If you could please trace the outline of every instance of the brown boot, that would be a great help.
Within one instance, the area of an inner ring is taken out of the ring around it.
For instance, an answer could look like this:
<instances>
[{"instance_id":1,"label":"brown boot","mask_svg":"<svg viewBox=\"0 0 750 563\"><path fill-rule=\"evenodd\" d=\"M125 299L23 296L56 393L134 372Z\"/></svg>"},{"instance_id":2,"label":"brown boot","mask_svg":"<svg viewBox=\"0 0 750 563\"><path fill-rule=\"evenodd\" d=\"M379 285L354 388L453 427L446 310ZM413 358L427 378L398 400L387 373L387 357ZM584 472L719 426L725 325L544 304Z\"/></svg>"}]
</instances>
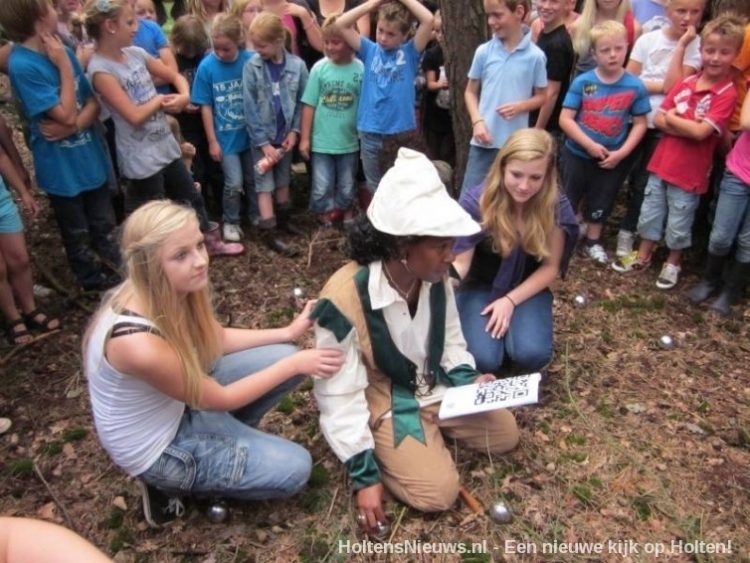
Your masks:
<instances>
[{"instance_id":1,"label":"brown boot","mask_svg":"<svg viewBox=\"0 0 750 563\"><path fill-rule=\"evenodd\" d=\"M211 222L210 226L210 230L204 233L204 240L208 254L213 257L224 256L236 256L242 254L245 250L243 244L234 242L226 243L222 240L220 229L218 223Z\"/></svg>"},{"instance_id":2,"label":"brown boot","mask_svg":"<svg viewBox=\"0 0 750 563\"><path fill-rule=\"evenodd\" d=\"M286 257L294 257L300 252L293 246L285 242L278 236L278 232L276 228L276 217L268 219L261 219L258 225L260 237L264 244L270 249Z\"/></svg>"}]
</instances>

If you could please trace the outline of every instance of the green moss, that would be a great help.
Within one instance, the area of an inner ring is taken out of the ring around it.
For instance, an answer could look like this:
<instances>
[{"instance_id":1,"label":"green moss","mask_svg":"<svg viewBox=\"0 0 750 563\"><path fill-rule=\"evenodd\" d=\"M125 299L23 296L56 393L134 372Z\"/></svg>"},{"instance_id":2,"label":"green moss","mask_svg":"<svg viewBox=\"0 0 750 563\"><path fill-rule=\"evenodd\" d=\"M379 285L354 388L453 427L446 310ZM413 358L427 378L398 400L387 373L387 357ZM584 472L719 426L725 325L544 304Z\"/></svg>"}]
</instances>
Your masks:
<instances>
[{"instance_id":1,"label":"green moss","mask_svg":"<svg viewBox=\"0 0 750 563\"><path fill-rule=\"evenodd\" d=\"M32 459L26 458L19 458L21 459L14 460L10 462L7 469L10 474L14 476L19 476L28 475L34 472L34 463Z\"/></svg>"},{"instance_id":2,"label":"green moss","mask_svg":"<svg viewBox=\"0 0 750 563\"><path fill-rule=\"evenodd\" d=\"M79 441L86 437L88 433L87 429L80 427L76 427L66 430L63 434L63 442L70 442Z\"/></svg>"},{"instance_id":3,"label":"green moss","mask_svg":"<svg viewBox=\"0 0 750 563\"><path fill-rule=\"evenodd\" d=\"M43 444L40 450L41 454L48 457L52 457L60 454L63 450L63 446L61 442L57 441L54 441Z\"/></svg>"}]
</instances>

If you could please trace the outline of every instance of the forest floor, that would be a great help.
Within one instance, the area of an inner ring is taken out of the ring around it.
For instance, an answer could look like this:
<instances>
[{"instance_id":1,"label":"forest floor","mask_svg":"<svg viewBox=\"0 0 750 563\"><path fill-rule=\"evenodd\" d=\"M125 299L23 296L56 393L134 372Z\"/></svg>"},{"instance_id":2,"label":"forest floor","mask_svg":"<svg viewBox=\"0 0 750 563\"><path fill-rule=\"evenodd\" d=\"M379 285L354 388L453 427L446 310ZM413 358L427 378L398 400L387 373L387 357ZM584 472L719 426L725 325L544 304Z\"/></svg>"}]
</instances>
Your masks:
<instances>
[{"instance_id":1,"label":"forest floor","mask_svg":"<svg viewBox=\"0 0 750 563\"><path fill-rule=\"evenodd\" d=\"M0 514L41 518L71 527L119 561L197 562L264 561L651 561L658 553L663 561L750 561L750 327L747 301L725 319L688 303L684 292L697 281L704 255L690 250L679 287L666 293L654 288L656 270L626 278L576 256L567 279L555 285L555 358L542 385L540 404L515 410L521 429L520 447L506 456L495 456L454 448L463 485L487 507L501 499L516 515L512 523L498 524L460 503L445 513L427 516L391 501L391 550L421 547L423 554L366 555L353 519L354 505L345 472L321 436L309 381L264 418L261 428L299 442L310 450L316 464L308 489L298 497L282 502L230 503L231 517L225 524L211 524L199 508L189 508L187 516L158 532L146 527L135 482L112 464L97 441L81 367L80 340L98 298L74 293L54 220L45 204L45 212L26 231L38 281L47 285L57 282L61 290L40 303L63 319L64 329L19 350L0 345L0 415L12 418L14 427L0 438ZM295 241L304 251L294 260L268 252L251 232L244 257L214 260L211 274L220 320L237 326L266 327L285 325L296 312L292 289L299 286L314 297L329 275L344 263L341 232L316 228L300 201L299 220L310 229L308 239ZM658 346L661 335L672 335L677 347L668 351ZM448 549L473 551L481 552L450 556L433 552ZM575 307L576 295L586 296L587 305ZM705 231L695 247L705 248ZM586 549L593 554L570 553Z\"/></svg>"}]
</instances>

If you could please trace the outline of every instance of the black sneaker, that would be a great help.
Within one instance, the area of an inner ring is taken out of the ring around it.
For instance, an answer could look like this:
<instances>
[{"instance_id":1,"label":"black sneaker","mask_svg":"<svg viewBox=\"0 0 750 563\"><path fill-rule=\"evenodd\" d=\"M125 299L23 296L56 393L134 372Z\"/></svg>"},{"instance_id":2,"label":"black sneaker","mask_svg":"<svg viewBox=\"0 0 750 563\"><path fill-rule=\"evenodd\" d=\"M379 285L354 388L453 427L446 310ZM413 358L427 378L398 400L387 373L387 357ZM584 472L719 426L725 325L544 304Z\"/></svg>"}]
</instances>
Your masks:
<instances>
[{"instance_id":1,"label":"black sneaker","mask_svg":"<svg viewBox=\"0 0 750 563\"><path fill-rule=\"evenodd\" d=\"M137 482L142 496L144 516L148 524L153 528L160 528L177 518L182 516L185 512L185 508L182 502L179 498L167 496L165 493L139 479Z\"/></svg>"}]
</instances>

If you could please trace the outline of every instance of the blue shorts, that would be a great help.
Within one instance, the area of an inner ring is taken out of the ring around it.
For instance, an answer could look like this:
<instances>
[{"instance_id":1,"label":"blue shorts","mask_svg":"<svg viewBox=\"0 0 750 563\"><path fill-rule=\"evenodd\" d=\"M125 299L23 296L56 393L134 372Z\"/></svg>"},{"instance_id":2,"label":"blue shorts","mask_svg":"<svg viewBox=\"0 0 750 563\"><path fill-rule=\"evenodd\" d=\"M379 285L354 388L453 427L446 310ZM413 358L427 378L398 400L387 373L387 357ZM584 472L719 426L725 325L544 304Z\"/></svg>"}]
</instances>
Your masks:
<instances>
[{"instance_id":1,"label":"blue shorts","mask_svg":"<svg viewBox=\"0 0 750 563\"><path fill-rule=\"evenodd\" d=\"M0 180L0 234L11 234L23 232L23 224L17 207L9 191L2 180Z\"/></svg>"}]
</instances>

